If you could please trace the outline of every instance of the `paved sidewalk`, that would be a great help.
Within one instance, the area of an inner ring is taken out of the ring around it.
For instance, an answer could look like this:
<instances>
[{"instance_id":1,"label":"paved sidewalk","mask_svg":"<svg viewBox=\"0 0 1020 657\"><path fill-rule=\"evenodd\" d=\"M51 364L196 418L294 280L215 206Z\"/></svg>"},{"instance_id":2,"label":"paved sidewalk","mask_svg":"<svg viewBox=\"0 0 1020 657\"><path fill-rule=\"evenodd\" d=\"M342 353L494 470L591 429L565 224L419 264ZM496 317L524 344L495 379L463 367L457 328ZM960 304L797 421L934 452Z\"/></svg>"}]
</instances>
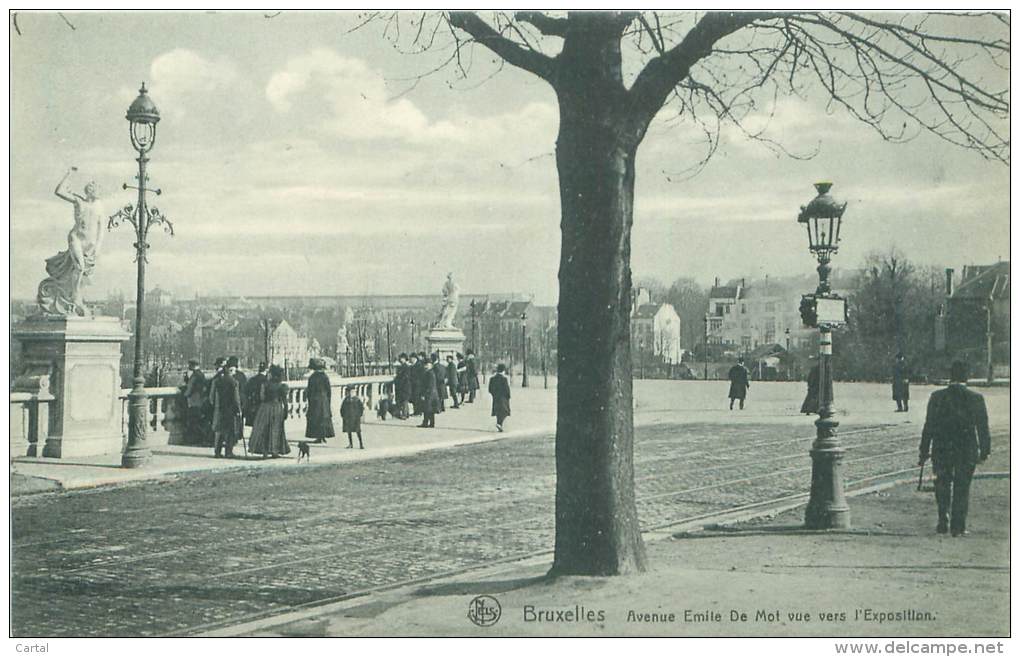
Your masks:
<instances>
[{"instance_id":1,"label":"paved sidewalk","mask_svg":"<svg viewBox=\"0 0 1020 657\"><path fill-rule=\"evenodd\" d=\"M549 389L542 388L542 377L536 376L525 390L515 381L512 403L513 413L503 434L496 431L487 393L479 395L475 403L438 415L435 430L415 427L419 419L379 421L374 412L367 412L364 423L365 450L346 450L346 436L338 436L324 445L311 445L311 464L339 463L409 455L426 451L495 440L554 433L556 421L555 378L550 378ZM804 392L803 382L753 382L745 410L728 410L727 381L671 381L635 380L635 425L710 423L724 425L801 424L811 432L814 417L801 415L798 411ZM119 454L79 459L19 458L11 464L12 495L161 480L187 473L211 472L256 467L295 467L296 451L280 459L243 458L214 460L211 447L155 446L150 463L142 469L122 469ZM919 436L928 396L935 386L914 386L910 413L894 413L888 384L836 384L837 416L843 430L864 426L911 425ZM1009 426L1009 388L984 389L991 417ZM304 438L304 418L287 422L287 434L292 441ZM339 431L341 422L338 416L333 422ZM243 447L238 444L237 455L243 455Z\"/></svg>"},{"instance_id":2,"label":"paved sidewalk","mask_svg":"<svg viewBox=\"0 0 1020 657\"><path fill-rule=\"evenodd\" d=\"M566 577L551 581L543 577L550 564L547 556L383 593L219 631L218 635L287 636L833 636L864 637L909 636L1000 637L1009 635L1009 479L1001 475L978 476L972 488L970 535L959 539L934 534L934 499L929 486L922 493L905 484L850 498L854 529L840 532L807 532L800 529L803 507L766 519L705 531L675 532L663 540L648 541L649 572L621 578ZM500 620L487 628L474 625L467 617L470 602L478 595L494 596L501 608Z\"/></svg>"}]
</instances>

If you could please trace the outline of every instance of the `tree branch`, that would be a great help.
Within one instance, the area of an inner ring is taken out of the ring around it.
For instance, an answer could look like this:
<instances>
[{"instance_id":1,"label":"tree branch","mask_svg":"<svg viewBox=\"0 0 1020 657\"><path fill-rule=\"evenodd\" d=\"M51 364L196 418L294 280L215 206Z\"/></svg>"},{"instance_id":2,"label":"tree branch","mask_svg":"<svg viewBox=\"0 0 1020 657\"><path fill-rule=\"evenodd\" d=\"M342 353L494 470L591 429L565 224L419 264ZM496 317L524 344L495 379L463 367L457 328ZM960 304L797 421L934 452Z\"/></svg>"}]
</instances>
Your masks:
<instances>
[{"instance_id":1,"label":"tree branch","mask_svg":"<svg viewBox=\"0 0 1020 657\"><path fill-rule=\"evenodd\" d=\"M766 14L747 12L708 12L679 44L649 62L638 76L629 92L634 106L645 121L649 121L662 106L673 88L688 75L693 65L711 53L714 45L717 41L757 20L776 18L776 14Z\"/></svg>"},{"instance_id":2,"label":"tree branch","mask_svg":"<svg viewBox=\"0 0 1020 657\"><path fill-rule=\"evenodd\" d=\"M565 37L569 22L566 18L554 18L540 12L532 11L518 11L514 16L516 20L529 23L535 27L542 35Z\"/></svg>"},{"instance_id":3,"label":"tree branch","mask_svg":"<svg viewBox=\"0 0 1020 657\"><path fill-rule=\"evenodd\" d=\"M450 25L467 33L478 43L487 48L510 64L534 74L551 83L554 74L555 60L539 52L524 48L501 35L475 14L471 12L456 11L449 13L448 21Z\"/></svg>"}]
</instances>

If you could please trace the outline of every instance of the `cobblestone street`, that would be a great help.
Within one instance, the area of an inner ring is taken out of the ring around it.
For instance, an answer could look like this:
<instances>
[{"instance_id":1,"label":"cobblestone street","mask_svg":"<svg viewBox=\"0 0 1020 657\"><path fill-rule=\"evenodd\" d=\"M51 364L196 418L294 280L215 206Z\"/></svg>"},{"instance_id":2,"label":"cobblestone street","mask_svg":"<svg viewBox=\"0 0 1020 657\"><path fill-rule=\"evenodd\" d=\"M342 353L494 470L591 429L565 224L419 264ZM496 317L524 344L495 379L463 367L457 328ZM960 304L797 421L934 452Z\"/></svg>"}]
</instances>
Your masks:
<instances>
[{"instance_id":1,"label":"cobblestone street","mask_svg":"<svg viewBox=\"0 0 1020 657\"><path fill-rule=\"evenodd\" d=\"M184 476L174 481L17 498L13 505L12 627L15 636L147 636L187 634L338 598L366 590L549 550L553 543L554 446L551 434L440 450L405 457L335 465L261 469ZM645 529L806 491L810 476L809 447L814 435L808 418L783 424L663 424L637 429L635 441L638 508ZM845 482L852 489L916 471L917 425L852 427L841 433L846 448ZM993 458L985 469L1009 470L1008 417L993 421Z\"/></svg>"}]
</instances>

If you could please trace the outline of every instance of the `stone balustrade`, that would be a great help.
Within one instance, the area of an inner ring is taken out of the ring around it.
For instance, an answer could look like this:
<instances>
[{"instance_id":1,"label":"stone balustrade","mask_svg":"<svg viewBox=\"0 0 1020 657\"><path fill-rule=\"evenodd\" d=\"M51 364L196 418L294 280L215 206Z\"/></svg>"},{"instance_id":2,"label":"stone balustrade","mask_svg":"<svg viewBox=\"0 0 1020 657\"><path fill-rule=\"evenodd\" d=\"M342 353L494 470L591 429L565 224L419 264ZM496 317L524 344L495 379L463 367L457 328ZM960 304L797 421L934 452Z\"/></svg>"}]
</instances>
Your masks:
<instances>
[{"instance_id":1,"label":"stone balustrade","mask_svg":"<svg viewBox=\"0 0 1020 657\"><path fill-rule=\"evenodd\" d=\"M46 390L38 392L10 392L10 436L11 458L30 456L41 456L48 432L49 422L49 404L55 399Z\"/></svg>"},{"instance_id":2,"label":"stone balustrade","mask_svg":"<svg viewBox=\"0 0 1020 657\"><path fill-rule=\"evenodd\" d=\"M44 390L37 392L10 392L11 416L11 458L42 455L42 447L48 434L49 403L54 401L54 397ZM147 444L152 447L185 444L185 403L177 387L147 387L148 407ZM367 409L372 409L392 388L393 374L347 377L331 376L333 414L339 421L339 409L346 386L353 386L355 394L365 402ZM305 417L308 408L307 393L307 380L288 381L287 419L293 420ZM128 427L128 389L122 389L120 394L122 439L126 440Z\"/></svg>"}]
</instances>

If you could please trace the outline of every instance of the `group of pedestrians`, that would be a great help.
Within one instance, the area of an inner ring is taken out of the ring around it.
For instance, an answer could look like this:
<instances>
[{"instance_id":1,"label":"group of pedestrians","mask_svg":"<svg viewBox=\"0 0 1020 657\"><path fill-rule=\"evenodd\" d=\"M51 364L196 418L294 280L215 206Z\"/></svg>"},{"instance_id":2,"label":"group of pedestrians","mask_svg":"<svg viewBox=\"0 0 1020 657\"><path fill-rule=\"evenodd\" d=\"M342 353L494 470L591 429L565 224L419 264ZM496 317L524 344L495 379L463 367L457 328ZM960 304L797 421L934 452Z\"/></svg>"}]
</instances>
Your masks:
<instances>
[{"instance_id":1,"label":"group of pedestrians","mask_svg":"<svg viewBox=\"0 0 1020 657\"><path fill-rule=\"evenodd\" d=\"M238 357L222 357L215 360L215 373L207 379L197 360L190 360L181 393L188 444L213 446L214 458L236 458L236 446L240 441L245 453L274 458L291 453L284 426L288 413L289 390L282 367L260 363L257 374L249 379L238 367ZM389 409L393 416L402 420L421 416L419 427L434 428L436 415L474 402L479 388L475 355L469 350L466 355L447 355L445 365L435 353L428 357L423 353L400 354L392 389L395 399ZM332 385L323 359L312 358L307 366L312 372L307 382L306 438L323 444L336 436L332 410ZM347 386L340 407L341 431L347 435L347 448L353 448L353 436L357 436L359 449L365 449L362 428L365 405L352 386ZM497 430L501 431L510 411L510 387L502 364L488 383ZM386 407L380 407L380 418L385 419ZM250 436L245 436L245 427L250 428Z\"/></svg>"},{"instance_id":2,"label":"group of pedestrians","mask_svg":"<svg viewBox=\"0 0 1020 657\"><path fill-rule=\"evenodd\" d=\"M206 378L197 360L190 360L182 392L186 408L186 429L190 443L207 444L211 440L215 458L236 458L235 449L238 442L242 442L246 452L274 457L289 453L284 427L289 389L285 382L283 369L275 365L267 368L266 363L260 363L257 374L249 379L238 369L238 359L221 357L215 360L215 372L211 378ZM252 428L249 439L245 442L244 427Z\"/></svg>"},{"instance_id":3,"label":"group of pedestrians","mask_svg":"<svg viewBox=\"0 0 1020 657\"><path fill-rule=\"evenodd\" d=\"M446 411L448 399L450 410L460 409L463 404L474 404L479 388L478 371L475 354L470 349L464 354L447 354L444 362L438 353L413 352L399 354L394 383L393 417L402 420L421 416L420 428L435 428L435 416ZM497 418L497 431L503 431L503 423L510 414L510 387L505 372L505 365L499 364L489 383L489 392L492 397L492 416Z\"/></svg>"}]
</instances>

